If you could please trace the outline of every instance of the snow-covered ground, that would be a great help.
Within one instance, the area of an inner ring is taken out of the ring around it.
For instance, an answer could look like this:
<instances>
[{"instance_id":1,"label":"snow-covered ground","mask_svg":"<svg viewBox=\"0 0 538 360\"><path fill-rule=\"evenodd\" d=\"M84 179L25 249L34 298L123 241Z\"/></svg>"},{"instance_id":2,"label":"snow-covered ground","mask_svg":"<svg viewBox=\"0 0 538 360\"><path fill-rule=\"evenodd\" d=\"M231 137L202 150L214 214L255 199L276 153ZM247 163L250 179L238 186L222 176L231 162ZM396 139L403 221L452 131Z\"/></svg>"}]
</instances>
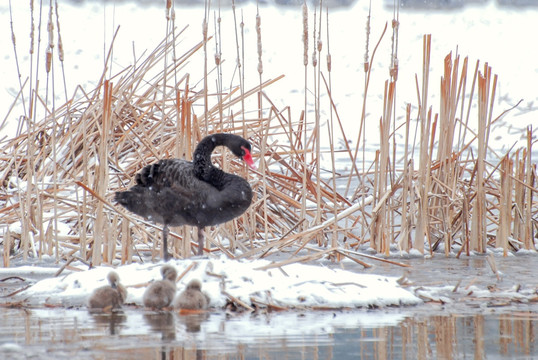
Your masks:
<instances>
[{"instance_id":1,"label":"snow-covered ground","mask_svg":"<svg viewBox=\"0 0 538 360\"><path fill-rule=\"evenodd\" d=\"M223 291L250 305L252 297L262 303L292 308L310 308L315 307L338 308L376 307L410 305L417 305L421 300L399 285L396 278L379 275L363 274L337 269L331 269L316 265L292 264L282 268L262 269L271 264L268 260L240 261L223 258L189 260L178 260L169 262L175 266L179 274L190 268L178 284L178 291L182 291L189 281L196 278L203 282L203 291L209 295L212 307L224 308L228 299ZM23 300L30 305L42 305L85 306L87 299L94 289L107 284L106 276L111 269L107 267L98 267L84 272L81 265L81 272L73 271L66 275L44 279L17 295L17 300ZM147 285L151 280L161 280L160 270L161 264L132 264L118 267L116 271L120 277L121 283L129 289L126 302L142 306L142 297ZM38 270L41 268L24 266L16 269L21 277L26 273ZM190 269L194 260L195 266Z\"/></svg>"},{"instance_id":2,"label":"snow-covered ground","mask_svg":"<svg viewBox=\"0 0 538 360\"><path fill-rule=\"evenodd\" d=\"M532 270L537 261L535 254L524 250L504 258L502 249L488 250L488 260L482 255L473 255L469 258L455 259L455 255L433 261L419 257L405 261L413 267L407 268L381 263L368 270L359 270L351 260L342 260L340 268L319 261L308 264L297 263L281 265L281 259L265 260L233 260L223 257L209 257L169 261L183 275L178 282L178 293L182 291L191 279L200 279L203 284L202 289L211 299L211 306L217 311L224 309L230 295L248 305L256 303L263 308L265 304L296 310L307 309L340 309L404 307L430 302L456 306L463 299L484 309L496 304L503 306L514 304L536 304L538 288ZM10 268L0 268L0 279L14 274L26 280L23 284L32 285L25 290L4 298L5 302L22 302L27 305L41 307L45 305L84 308L88 298L94 289L107 284L106 277L111 267L101 266L88 270L87 265L76 262L58 276L54 276L58 269L58 265L50 264L44 259L37 264ZM160 269L162 263L129 264L115 268L128 292L126 304L142 306L142 297L147 285L152 281L161 279ZM282 266L272 267L276 263ZM37 282L30 279L42 279Z\"/></svg>"}]
</instances>

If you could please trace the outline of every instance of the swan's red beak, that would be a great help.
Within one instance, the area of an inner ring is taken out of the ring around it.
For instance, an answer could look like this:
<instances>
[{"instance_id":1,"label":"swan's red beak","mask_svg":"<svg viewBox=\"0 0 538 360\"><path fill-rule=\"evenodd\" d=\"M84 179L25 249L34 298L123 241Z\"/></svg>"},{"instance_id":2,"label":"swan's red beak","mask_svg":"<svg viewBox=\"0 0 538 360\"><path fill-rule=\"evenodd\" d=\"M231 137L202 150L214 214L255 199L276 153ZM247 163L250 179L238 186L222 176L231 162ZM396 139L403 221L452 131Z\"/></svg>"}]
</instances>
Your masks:
<instances>
[{"instance_id":1,"label":"swan's red beak","mask_svg":"<svg viewBox=\"0 0 538 360\"><path fill-rule=\"evenodd\" d=\"M249 150L244 147L241 148L244 150L245 154L242 159L246 162L251 169L256 170L256 166L253 161L252 156Z\"/></svg>"}]
</instances>

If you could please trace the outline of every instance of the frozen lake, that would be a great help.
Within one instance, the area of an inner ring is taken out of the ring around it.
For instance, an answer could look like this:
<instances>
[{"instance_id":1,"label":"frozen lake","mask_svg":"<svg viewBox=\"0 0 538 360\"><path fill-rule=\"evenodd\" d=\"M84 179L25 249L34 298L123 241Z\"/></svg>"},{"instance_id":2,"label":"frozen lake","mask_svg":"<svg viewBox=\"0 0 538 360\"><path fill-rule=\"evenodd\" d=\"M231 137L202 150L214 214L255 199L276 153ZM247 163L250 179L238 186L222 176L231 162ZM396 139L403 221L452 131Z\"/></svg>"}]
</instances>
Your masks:
<instances>
[{"instance_id":1,"label":"frozen lake","mask_svg":"<svg viewBox=\"0 0 538 360\"><path fill-rule=\"evenodd\" d=\"M157 313L127 304L122 313L92 315L84 307L66 308L62 307L44 308L40 307L18 308L0 307L0 357L15 359L37 358L42 359L93 359L97 358L118 359L265 359L270 358L305 359L370 359L505 358L532 359L538 356L538 345L536 337L538 302L504 298L502 294L520 284L522 288L536 287L534 270L538 264L536 255L519 255L496 259L498 270L503 274L500 280L492 273L484 256L458 259L399 259L412 267L404 269L392 265L377 262L373 269L364 270L347 262L343 267L357 272L401 276L405 271L413 289L424 287L452 288L441 293L441 301L429 301L419 306L317 311L291 311L253 314L226 313L218 308L207 314L186 316L170 311ZM5 295L34 280L25 276L26 283L15 280L1 282L0 293ZM482 297L479 293L490 288L494 297ZM336 266L329 263L317 264L325 266ZM458 285L461 291L451 291ZM3 273L2 279L10 274Z\"/></svg>"}]
</instances>

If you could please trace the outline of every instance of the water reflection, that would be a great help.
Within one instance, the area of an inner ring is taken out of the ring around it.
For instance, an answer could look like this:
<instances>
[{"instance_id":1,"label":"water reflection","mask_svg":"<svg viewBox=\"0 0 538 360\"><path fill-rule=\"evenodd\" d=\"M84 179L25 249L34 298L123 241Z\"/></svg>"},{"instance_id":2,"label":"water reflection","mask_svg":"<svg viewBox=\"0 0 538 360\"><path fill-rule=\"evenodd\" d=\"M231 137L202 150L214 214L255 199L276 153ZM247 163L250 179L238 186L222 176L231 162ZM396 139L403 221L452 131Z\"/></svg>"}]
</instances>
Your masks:
<instances>
[{"instance_id":1,"label":"water reflection","mask_svg":"<svg viewBox=\"0 0 538 360\"><path fill-rule=\"evenodd\" d=\"M183 315L179 317L179 323L183 325L185 329L186 332L194 333L200 331L202 322L208 319L209 315L206 313L202 313L198 314L195 314Z\"/></svg>"},{"instance_id":2,"label":"water reflection","mask_svg":"<svg viewBox=\"0 0 538 360\"><path fill-rule=\"evenodd\" d=\"M166 341L170 341L176 339L175 323L173 314L168 311L161 311L157 312L146 313L143 315L144 319L154 333L161 333L161 339Z\"/></svg>"},{"instance_id":3,"label":"water reflection","mask_svg":"<svg viewBox=\"0 0 538 360\"><path fill-rule=\"evenodd\" d=\"M1 308L0 313L0 358L13 359L33 357L43 359L93 358L168 359L234 359L241 358L256 359L282 357L290 359L314 358L325 359L402 359L458 359L469 358L480 359L505 357L523 359L531 359L538 356L537 335L538 316L530 310L507 314L486 313L470 315L417 312L407 312L411 309L338 312L312 312L300 314L292 312L252 317L248 315L229 318L223 313L184 315L173 312L150 312L139 309L126 309L124 313L91 314L84 310L52 309L17 309Z\"/></svg>"},{"instance_id":4,"label":"water reflection","mask_svg":"<svg viewBox=\"0 0 538 360\"><path fill-rule=\"evenodd\" d=\"M110 313L90 312L93 318L95 325L96 329L100 328L107 331L108 335L115 335L119 333L122 324L125 323L127 318L123 311L115 311Z\"/></svg>"}]
</instances>

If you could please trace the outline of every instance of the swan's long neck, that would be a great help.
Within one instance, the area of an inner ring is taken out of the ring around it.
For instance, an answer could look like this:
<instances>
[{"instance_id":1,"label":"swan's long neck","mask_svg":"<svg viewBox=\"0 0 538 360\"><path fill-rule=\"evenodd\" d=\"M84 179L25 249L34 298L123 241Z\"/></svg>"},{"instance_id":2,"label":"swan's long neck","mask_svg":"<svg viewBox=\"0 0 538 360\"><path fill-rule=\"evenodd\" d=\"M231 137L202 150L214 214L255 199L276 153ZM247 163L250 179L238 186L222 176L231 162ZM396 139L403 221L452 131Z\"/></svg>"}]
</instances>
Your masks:
<instances>
[{"instance_id":1,"label":"swan's long neck","mask_svg":"<svg viewBox=\"0 0 538 360\"><path fill-rule=\"evenodd\" d=\"M212 165L211 158L211 154L217 146L226 145L224 134L214 134L203 139L196 148L193 155L194 175L199 179L210 183L215 184L220 180L224 172Z\"/></svg>"}]
</instances>

